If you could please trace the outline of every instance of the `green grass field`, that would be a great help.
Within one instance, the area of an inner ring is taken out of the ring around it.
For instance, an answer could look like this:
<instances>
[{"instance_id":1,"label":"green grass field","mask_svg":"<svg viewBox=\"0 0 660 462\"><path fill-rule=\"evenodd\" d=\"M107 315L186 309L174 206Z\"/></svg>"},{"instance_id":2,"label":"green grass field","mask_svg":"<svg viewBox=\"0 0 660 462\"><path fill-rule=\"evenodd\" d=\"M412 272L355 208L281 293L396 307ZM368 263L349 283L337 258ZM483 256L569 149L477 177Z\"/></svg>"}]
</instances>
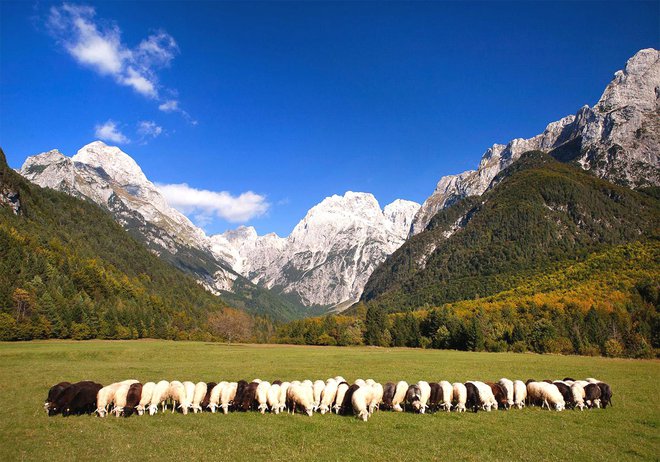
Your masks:
<instances>
[{"instance_id":1,"label":"green grass field","mask_svg":"<svg viewBox=\"0 0 660 462\"><path fill-rule=\"evenodd\" d=\"M431 350L260 345L231 345L159 341L99 341L77 342L53 341L24 343L0 343L0 460L76 461L81 460L383 460L607 460L657 460L660 456L660 408L657 399L660 382L660 362L654 361L501 353L477 353ZM91 417L47 417L42 407L49 386L63 380L93 379L104 384L123 379L212 381L260 378L266 380L322 379L340 374L349 380L369 377L381 382L401 380L496 380L504 376L515 380L593 376L610 383L613 389L613 407L606 410L552 412L536 409L454 414L419 415L378 412L366 423L335 415L263 415L251 413L179 415L170 413L124 419Z\"/></svg>"}]
</instances>

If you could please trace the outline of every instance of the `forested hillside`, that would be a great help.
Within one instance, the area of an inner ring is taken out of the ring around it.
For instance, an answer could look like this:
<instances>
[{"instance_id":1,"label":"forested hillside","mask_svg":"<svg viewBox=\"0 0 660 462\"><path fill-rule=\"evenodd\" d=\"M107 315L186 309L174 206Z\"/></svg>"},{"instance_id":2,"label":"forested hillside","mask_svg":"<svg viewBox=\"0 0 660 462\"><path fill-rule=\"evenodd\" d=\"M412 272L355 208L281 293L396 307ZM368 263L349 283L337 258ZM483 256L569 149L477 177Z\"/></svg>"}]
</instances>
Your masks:
<instances>
[{"instance_id":1,"label":"forested hillside","mask_svg":"<svg viewBox=\"0 0 660 462\"><path fill-rule=\"evenodd\" d=\"M143 337L166 338L252 338L255 323L265 327L268 323L231 309L219 298L210 294L193 280L154 255L122 229L107 213L95 205L65 194L31 184L8 167L4 154L0 150L0 340L16 340L38 338L134 338ZM241 335L227 334L222 325L227 318L233 321Z\"/></svg>"},{"instance_id":2,"label":"forested hillside","mask_svg":"<svg viewBox=\"0 0 660 462\"><path fill-rule=\"evenodd\" d=\"M530 152L496 177L492 188L482 196L467 198L441 211L432 219L425 232L411 238L373 273L362 296L362 301L379 305L391 312L441 305L445 303L488 296L517 286L530 279L556 268L564 263L584 260L589 254L617 245L656 236L660 219L660 203L653 195L631 190L597 178L571 165L560 163L542 152Z\"/></svg>"}]
</instances>

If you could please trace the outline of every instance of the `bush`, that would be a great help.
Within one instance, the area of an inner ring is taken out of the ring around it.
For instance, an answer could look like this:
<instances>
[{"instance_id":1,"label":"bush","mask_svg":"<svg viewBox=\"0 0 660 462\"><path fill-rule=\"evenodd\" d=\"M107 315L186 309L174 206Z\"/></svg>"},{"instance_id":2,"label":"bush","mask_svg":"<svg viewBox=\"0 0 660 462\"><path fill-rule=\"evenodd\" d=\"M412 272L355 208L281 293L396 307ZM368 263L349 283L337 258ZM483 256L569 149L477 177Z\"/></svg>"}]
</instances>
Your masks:
<instances>
[{"instance_id":1,"label":"bush","mask_svg":"<svg viewBox=\"0 0 660 462\"><path fill-rule=\"evenodd\" d=\"M546 343L546 352L558 354L562 354L566 355L574 353L574 349L571 340L565 337L559 337L557 338L548 340Z\"/></svg>"},{"instance_id":2,"label":"bush","mask_svg":"<svg viewBox=\"0 0 660 462\"><path fill-rule=\"evenodd\" d=\"M589 344L584 344L581 349L580 354L586 356L600 356L601 352L599 348L597 346Z\"/></svg>"},{"instance_id":3,"label":"bush","mask_svg":"<svg viewBox=\"0 0 660 462\"><path fill-rule=\"evenodd\" d=\"M327 334L323 334L317 338L315 344L318 345L331 346L335 346L337 343L334 337L331 336Z\"/></svg>"},{"instance_id":4,"label":"bush","mask_svg":"<svg viewBox=\"0 0 660 462\"><path fill-rule=\"evenodd\" d=\"M605 352L606 356L611 357L619 357L623 356L624 350L624 345L618 340L614 338L611 338L605 342Z\"/></svg>"},{"instance_id":5,"label":"bush","mask_svg":"<svg viewBox=\"0 0 660 462\"><path fill-rule=\"evenodd\" d=\"M91 338L91 332L90 328L86 324L73 322L71 325L71 338L75 340L86 340Z\"/></svg>"},{"instance_id":6,"label":"bush","mask_svg":"<svg viewBox=\"0 0 660 462\"><path fill-rule=\"evenodd\" d=\"M513 352L519 353L523 353L529 351L529 348L525 341L515 341L511 346L510 350Z\"/></svg>"},{"instance_id":7,"label":"bush","mask_svg":"<svg viewBox=\"0 0 660 462\"><path fill-rule=\"evenodd\" d=\"M486 351L491 352L503 352L507 351L508 344L503 340L498 340L486 339L485 343L485 347Z\"/></svg>"}]
</instances>

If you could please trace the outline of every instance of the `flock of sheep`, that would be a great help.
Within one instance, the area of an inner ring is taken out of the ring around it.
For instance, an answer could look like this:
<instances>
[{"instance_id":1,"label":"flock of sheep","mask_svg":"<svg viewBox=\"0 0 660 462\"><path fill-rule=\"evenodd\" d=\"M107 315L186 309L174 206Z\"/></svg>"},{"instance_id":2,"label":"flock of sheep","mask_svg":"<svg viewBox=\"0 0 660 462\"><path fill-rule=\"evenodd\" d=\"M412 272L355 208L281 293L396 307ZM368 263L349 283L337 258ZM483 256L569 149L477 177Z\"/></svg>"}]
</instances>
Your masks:
<instances>
[{"instance_id":1,"label":"flock of sheep","mask_svg":"<svg viewBox=\"0 0 660 462\"><path fill-rule=\"evenodd\" d=\"M272 383L256 379L249 383L243 380L236 382L194 382L167 381L140 383L136 380L126 380L105 386L91 381L72 383L62 382L51 387L44 405L48 415L97 414L102 418L109 414L127 417L135 413L154 415L160 410L165 411L171 406L171 411L184 413L244 411L255 410L263 414L268 411L276 414L286 411L290 413L303 412L310 416L315 412L354 415L365 422L377 410L407 411L421 413L440 411L473 412L524 407L530 405L561 411L567 408L583 409L611 405L612 392L609 385L596 379L576 380L569 378L553 381L513 381L503 378L496 383L475 381L451 383L447 381L433 382L420 381L410 385L404 381L388 382L384 386L371 379L357 379L352 385L338 376L327 380L282 382L278 380Z\"/></svg>"}]
</instances>

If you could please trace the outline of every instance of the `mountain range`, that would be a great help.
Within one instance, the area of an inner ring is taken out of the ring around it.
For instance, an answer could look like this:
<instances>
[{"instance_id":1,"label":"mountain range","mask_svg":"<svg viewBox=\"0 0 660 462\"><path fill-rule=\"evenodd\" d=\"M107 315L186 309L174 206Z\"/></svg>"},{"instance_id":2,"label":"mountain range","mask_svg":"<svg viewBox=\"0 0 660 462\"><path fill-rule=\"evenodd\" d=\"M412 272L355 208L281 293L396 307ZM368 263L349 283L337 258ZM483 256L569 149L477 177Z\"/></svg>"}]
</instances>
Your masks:
<instances>
[{"instance_id":1,"label":"mountain range","mask_svg":"<svg viewBox=\"0 0 660 462\"><path fill-rule=\"evenodd\" d=\"M472 216L482 216L487 207L477 199L508 178L503 172L515 165L524 153L532 151L550 152L555 159L579 167L590 175L631 189L660 185L660 51L645 48L629 59L624 70L617 72L594 107L584 106L574 114L549 124L543 133L528 139L515 139L506 144L495 144L484 153L477 169L441 178L431 196L421 205L399 199L381 209L372 194L351 192L326 198L311 209L286 238L271 234L259 237L254 228L244 227L209 237L182 214L168 205L156 186L148 180L134 160L118 148L96 141L82 148L70 159L56 150L29 157L20 170L21 175L37 184L89 200L108 210L118 223L160 257L191 274L208 290L224 297L231 303L255 312L269 312L282 320L317 313L329 308L343 309L359 299L369 301L402 286L402 279L424 270L437 259L443 242L470 226ZM574 202L559 201L555 207L577 206ZM433 238L414 238L426 232L433 232ZM408 271L392 270L402 264L408 265ZM423 298L410 297L410 303L421 303ZM537 161L561 169L543 158ZM542 218L561 220L550 213ZM546 236L556 236L558 230L553 229ZM492 215L504 221L506 216ZM400 259L408 251L409 258Z\"/></svg>"}]
</instances>

